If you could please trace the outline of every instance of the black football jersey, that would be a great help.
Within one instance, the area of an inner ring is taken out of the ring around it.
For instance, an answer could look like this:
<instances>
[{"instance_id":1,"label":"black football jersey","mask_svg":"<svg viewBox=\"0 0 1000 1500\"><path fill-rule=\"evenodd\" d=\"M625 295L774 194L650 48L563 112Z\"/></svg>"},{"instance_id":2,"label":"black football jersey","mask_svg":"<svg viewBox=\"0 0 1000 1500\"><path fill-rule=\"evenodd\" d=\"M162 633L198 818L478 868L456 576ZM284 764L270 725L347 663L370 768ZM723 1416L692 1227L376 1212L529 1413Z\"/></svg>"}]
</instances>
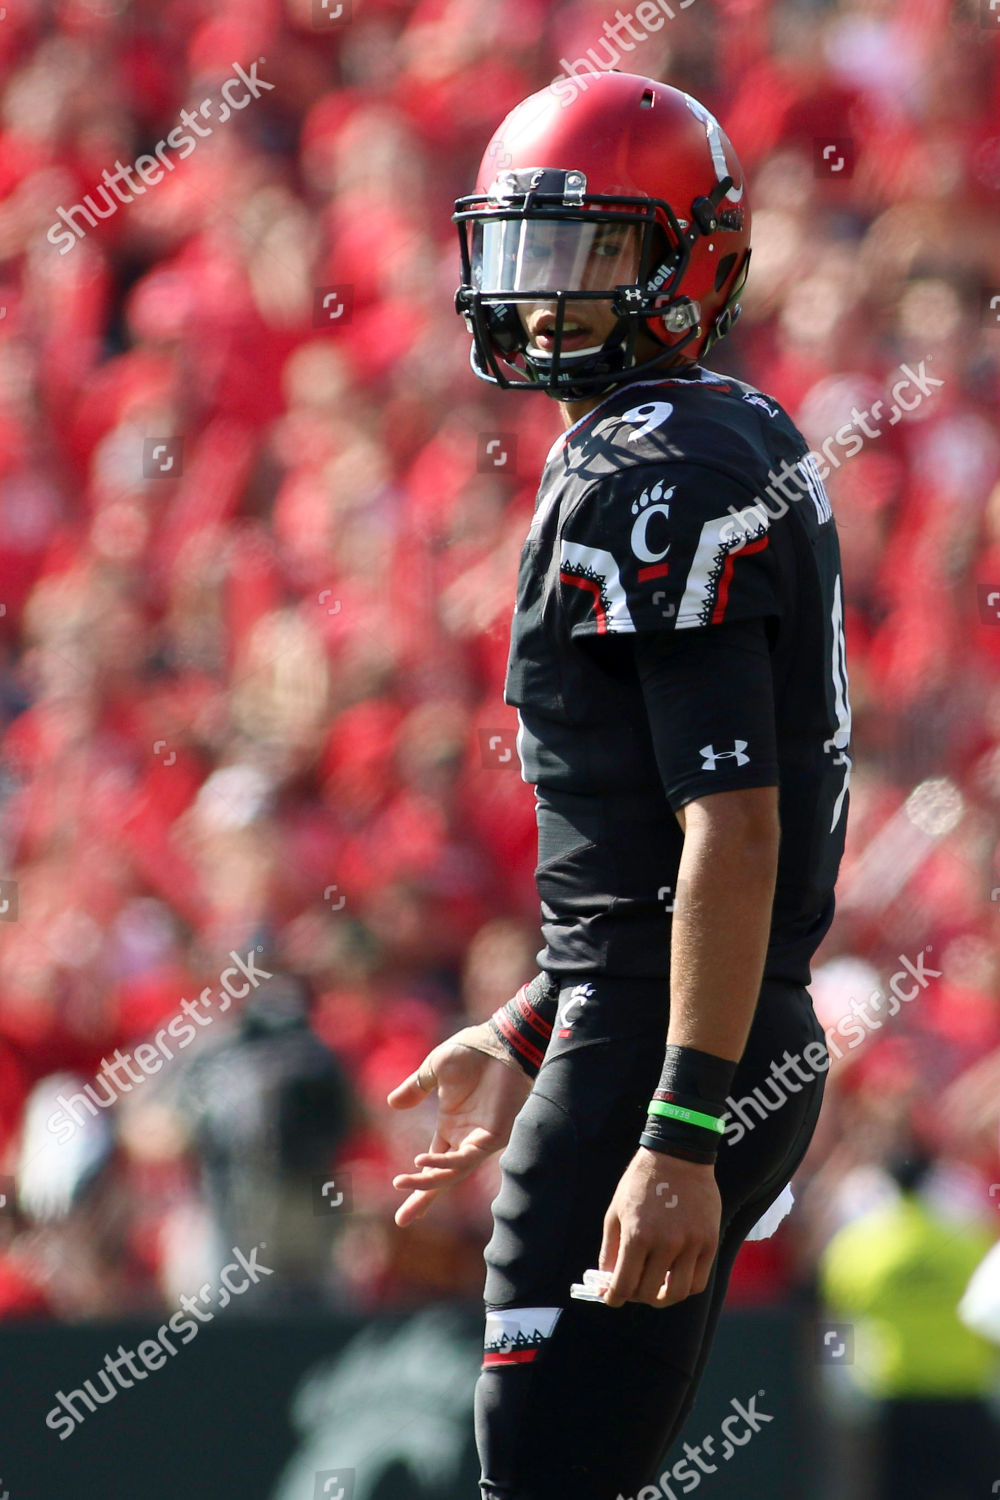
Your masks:
<instances>
[{"instance_id":1,"label":"black football jersey","mask_svg":"<svg viewBox=\"0 0 1000 1500\"><path fill-rule=\"evenodd\" d=\"M536 876L545 944L538 963L553 974L669 975L670 922L683 836L674 811L696 797L740 787L778 785L781 829L779 865L765 977L809 983L809 959L831 923L848 806L850 715L843 628L842 583L836 526L815 457L782 407L753 387L696 366L667 378L622 386L557 440L548 457L520 564L504 697L519 710L518 750L524 779L535 786L539 841ZM733 651L724 654L728 675L714 672L710 648L755 631L769 665L768 693L749 702L732 677ZM655 739L635 657L652 646L665 652L666 753ZM772 700L762 724L758 699Z\"/></svg>"}]
</instances>

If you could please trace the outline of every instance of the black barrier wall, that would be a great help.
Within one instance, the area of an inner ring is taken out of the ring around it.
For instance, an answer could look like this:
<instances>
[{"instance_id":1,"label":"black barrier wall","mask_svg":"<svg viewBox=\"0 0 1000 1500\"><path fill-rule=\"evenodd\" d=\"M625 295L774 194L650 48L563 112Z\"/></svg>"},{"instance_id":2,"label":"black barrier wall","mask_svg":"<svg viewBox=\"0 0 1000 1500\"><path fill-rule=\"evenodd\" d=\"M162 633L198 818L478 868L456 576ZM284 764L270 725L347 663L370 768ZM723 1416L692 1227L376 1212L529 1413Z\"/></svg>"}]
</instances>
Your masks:
<instances>
[{"instance_id":1,"label":"black barrier wall","mask_svg":"<svg viewBox=\"0 0 1000 1500\"><path fill-rule=\"evenodd\" d=\"M476 1500L478 1471L472 1438L472 1390L481 1355L481 1309L439 1305L388 1318L246 1319L210 1327L151 1371L138 1353L141 1341L157 1338L157 1324L105 1322L74 1326L12 1322L0 1327L0 1500L76 1500ZM818 1431L808 1401L811 1384L805 1343L790 1312L730 1312L722 1323L703 1390L685 1437L701 1456L693 1462L705 1495L766 1494L773 1500L814 1500ZM110 1354L120 1377L96 1378Z\"/></svg>"}]
</instances>

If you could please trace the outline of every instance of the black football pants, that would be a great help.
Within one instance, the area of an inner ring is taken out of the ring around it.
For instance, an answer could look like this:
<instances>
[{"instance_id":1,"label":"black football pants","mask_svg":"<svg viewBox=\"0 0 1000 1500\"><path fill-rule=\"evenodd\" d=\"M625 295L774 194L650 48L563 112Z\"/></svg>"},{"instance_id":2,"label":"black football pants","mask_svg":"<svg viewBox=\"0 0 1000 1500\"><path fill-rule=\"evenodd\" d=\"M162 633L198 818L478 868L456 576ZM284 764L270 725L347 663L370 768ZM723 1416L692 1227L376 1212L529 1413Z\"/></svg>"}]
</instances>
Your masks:
<instances>
[{"instance_id":1,"label":"black football pants","mask_svg":"<svg viewBox=\"0 0 1000 1500\"><path fill-rule=\"evenodd\" d=\"M611 979L596 974L588 986L563 985L547 1055L501 1159L502 1185L493 1206L494 1230L486 1251L487 1350L476 1389L475 1416L483 1500L617 1500L654 1481L693 1404L738 1249L749 1231L789 1181L807 1149L820 1110L825 1074L799 1062L806 1081L785 1067L786 1088L771 1075L771 1065L824 1039L805 987L765 980L731 1096L740 1101L757 1087L766 1105L740 1110L749 1127L723 1138L715 1171L723 1205L720 1247L706 1291L663 1310L632 1302L618 1309L571 1299L569 1287L598 1262L605 1211L636 1148L662 1065L668 1014L664 981Z\"/></svg>"}]
</instances>

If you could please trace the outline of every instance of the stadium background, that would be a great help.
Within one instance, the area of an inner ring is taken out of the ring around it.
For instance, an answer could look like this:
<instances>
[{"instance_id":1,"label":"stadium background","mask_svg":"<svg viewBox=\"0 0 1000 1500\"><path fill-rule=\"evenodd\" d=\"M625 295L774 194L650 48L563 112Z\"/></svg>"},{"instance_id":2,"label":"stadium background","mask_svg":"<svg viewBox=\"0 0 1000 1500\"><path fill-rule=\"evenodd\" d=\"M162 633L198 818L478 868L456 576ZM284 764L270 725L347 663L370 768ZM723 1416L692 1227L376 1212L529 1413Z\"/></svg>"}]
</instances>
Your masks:
<instances>
[{"instance_id":1,"label":"stadium background","mask_svg":"<svg viewBox=\"0 0 1000 1500\"><path fill-rule=\"evenodd\" d=\"M1000 440L1000 13L986 0L784 4L763 0L689 0L645 39L608 55L609 5L463 0L234 3L13 0L0 21L0 896L0 1358L50 1357L56 1380L75 1385L100 1359L80 1360L58 1335L159 1314L217 1274L231 1247L270 1243L276 1274L226 1312L232 1328L406 1317L479 1297L493 1169L400 1233L391 1178L427 1143L430 1113L390 1114L384 1096L447 1033L487 1014L536 968L533 799L516 772L513 716L501 696L517 557L558 413L544 397L503 397L472 379L465 332L451 309L458 264L450 213L503 113L587 52L690 90L720 116L749 174L755 249L742 322L707 362L778 397L827 459L844 560L856 771L837 922L816 964L815 1003L827 1027L923 951L942 975L837 1061L794 1213L775 1238L745 1250L733 1286L733 1311L778 1319L827 1423L832 1474L873 1419L823 1354L817 1268L834 1234L885 1200L889 1157L920 1148L935 1159L924 1197L958 1242L988 1244L998 1229L1000 1051ZM199 1028L196 1042L81 1124L57 1151L45 1122L63 1097L143 1042L251 949L273 978ZM156 151L186 107L211 131L93 229L81 208L106 170ZM177 1426L197 1387L195 1350L178 1360L171 1399L144 1392L143 1423ZM222 119L222 84L257 61L258 95ZM889 422L894 386L914 371L935 378L909 409ZM807 1467L788 1494L840 1494L815 1463ZM29 1401L41 1473L59 1445ZM254 1366L254 1338L242 1336L239 1371ZM84 231L59 240L60 208Z\"/></svg>"}]
</instances>

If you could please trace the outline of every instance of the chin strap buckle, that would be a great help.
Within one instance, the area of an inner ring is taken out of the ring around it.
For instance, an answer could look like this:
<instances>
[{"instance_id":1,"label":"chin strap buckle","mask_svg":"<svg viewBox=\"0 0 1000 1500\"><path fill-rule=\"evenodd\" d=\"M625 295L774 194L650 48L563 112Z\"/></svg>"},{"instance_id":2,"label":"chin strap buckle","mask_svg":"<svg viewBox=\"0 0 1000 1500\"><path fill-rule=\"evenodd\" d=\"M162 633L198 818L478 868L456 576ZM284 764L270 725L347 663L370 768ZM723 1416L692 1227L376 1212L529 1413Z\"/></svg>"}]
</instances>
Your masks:
<instances>
[{"instance_id":1,"label":"chin strap buckle","mask_svg":"<svg viewBox=\"0 0 1000 1500\"><path fill-rule=\"evenodd\" d=\"M678 299L659 313L665 328L669 333L681 333L698 325L701 319L700 303L687 297Z\"/></svg>"}]
</instances>

